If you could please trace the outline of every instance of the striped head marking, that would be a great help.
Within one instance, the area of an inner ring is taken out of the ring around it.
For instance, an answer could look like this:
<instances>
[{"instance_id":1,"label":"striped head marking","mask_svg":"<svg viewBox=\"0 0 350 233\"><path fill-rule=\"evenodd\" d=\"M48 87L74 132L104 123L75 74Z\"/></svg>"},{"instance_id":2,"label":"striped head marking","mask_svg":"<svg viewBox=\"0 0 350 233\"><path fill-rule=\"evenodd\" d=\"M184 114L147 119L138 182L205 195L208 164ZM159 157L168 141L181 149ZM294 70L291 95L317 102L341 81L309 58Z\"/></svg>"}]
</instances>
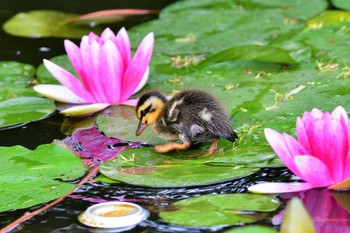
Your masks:
<instances>
[{"instance_id":1,"label":"striped head marking","mask_svg":"<svg viewBox=\"0 0 350 233\"><path fill-rule=\"evenodd\" d=\"M152 124L158 119L164 108L166 100L166 97L161 93L157 91L150 91L152 92L148 92L141 96L138 103L136 107L136 115L139 120L139 124L136 133L136 135L140 135L142 132L147 126Z\"/></svg>"}]
</instances>

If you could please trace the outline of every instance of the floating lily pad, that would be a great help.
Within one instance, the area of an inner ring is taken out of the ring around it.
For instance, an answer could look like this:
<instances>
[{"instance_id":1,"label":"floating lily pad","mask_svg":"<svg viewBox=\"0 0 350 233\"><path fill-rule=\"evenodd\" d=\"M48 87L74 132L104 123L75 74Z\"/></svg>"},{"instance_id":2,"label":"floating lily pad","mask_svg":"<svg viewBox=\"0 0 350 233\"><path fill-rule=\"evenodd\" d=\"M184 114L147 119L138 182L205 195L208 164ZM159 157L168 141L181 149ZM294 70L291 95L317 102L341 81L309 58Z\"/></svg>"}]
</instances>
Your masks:
<instances>
[{"instance_id":1,"label":"floating lily pad","mask_svg":"<svg viewBox=\"0 0 350 233\"><path fill-rule=\"evenodd\" d=\"M269 46L249 45L244 45L246 46L241 46L228 49L212 55L198 65L202 66L206 66L209 64L216 63L233 60L253 60L257 61L282 63L291 64L297 64L297 62L292 58L288 52L282 49Z\"/></svg>"},{"instance_id":2,"label":"floating lily pad","mask_svg":"<svg viewBox=\"0 0 350 233\"><path fill-rule=\"evenodd\" d=\"M2 188L0 190L0 212L8 210L25 208L55 199L65 194L75 187L75 185L57 180L70 180L75 179L83 175L85 171L84 165L77 156L65 148L52 144L40 145L36 150L32 151L21 146L7 147L0 147L0 162L2 165L0 172L0 184Z\"/></svg>"},{"instance_id":3,"label":"floating lily pad","mask_svg":"<svg viewBox=\"0 0 350 233\"><path fill-rule=\"evenodd\" d=\"M256 151L254 156L254 152L245 150L243 145L241 150L236 153L231 142L224 141L219 144L220 151L209 156L202 157L209 146L206 144L198 149L193 149L186 151L176 152L172 152L165 155L153 152L151 148L147 148L133 149L122 152L116 159L101 165L100 172L104 175L112 179L135 185L157 187L180 187L189 186L206 185L239 178L253 174L261 167L268 165L271 160L276 156L272 153L263 153Z\"/></svg>"},{"instance_id":4,"label":"floating lily pad","mask_svg":"<svg viewBox=\"0 0 350 233\"><path fill-rule=\"evenodd\" d=\"M297 16L304 19L312 17L317 15L328 7L328 4L326 0L311 0L306 2L302 2L291 0L273 0L269 1L259 0L220 0L214 2L210 0L195 1L193 0L191 1L178 2L171 5L161 12L161 17L168 17L172 14L177 14L178 12L187 11L206 10L213 8L216 9L229 9L248 10L265 9L263 10L272 9L276 11L281 12L286 15Z\"/></svg>"},{"instance_id":5,"label":"floating lily pad","mask_svg":"<svg viewBox=\"0 0 350 233\"><path fill-rule=\"evenodd\" d=\"M0 102L0 128L13 126L20 125L33 121L42 119L48 116L54 112L56 108L53 100L46 99L37 97L18 97L20 98L15 98L7 100Z\"/></svg>"},{"instance_id":6,"label":"floating lily pad","mask_svg":"<svg viewBox=\"0 0 350 233\"><path fill-rule=\"evenodd\" d=\"M325 26L336 25L336 24L345 23L350 21L350 12L342 11L325 11L318 15L318 16L307 21L307 23L308 27L312 29L316 29L316 30Z\"/></svg>"},{"instance_id":7,"label":"floating lily pad","mask_svg":"<svg viewBox=\"0 0 350 233\"><path fill-rule=\"evenodd\" d=\"M90 31L94 31L99 34L102 30L98 27L93 28L85 26L76 26L68 24L65 24L65 21L74 17L76 17L79 15L55 11L34 10L36 11L22 12L17 14L8 20L3 26L4 30L8 33L15 36L28 37L50 37L73 38L80 38L84 35L87 35Z\"/></svg>"},{"instance_id":8,"label":"floating lily pad","mask_svg":"<svg viewBox=\"0 0 350 233\"><path fill-rule=\"evenodd\" d=\"M0 101L2 101L13 98L27 96L34 96L38 95L30 88L31 83L32 83L35 72L35 68L31 65L17 62L7 61L2 61L0 64Z\"/></svg>"},{"instance_id":9,"label":"floating lily pad","mask_svg":"<svg viewBox=\"0 0 350 233\"><path fill-rule=\"evenodd\" d=\"M231 230L226 231L223 233L277 233L277 230L264 226L259 226L254 225L250 226L238 227Z\"/></svg>"},{"instance_id":10,"label":"floating lily pad","mask_svg":"<svg viewBox=\"0 0 350 233\"><path fill-rule=\"evenodd\" d=\"M333 5L338 8L346 10L348 10L349 12L350 8L350 2L346 0L332 0Z\"/></svg>"},{"instance_id":11,"label":"floating lily pad","mask_svg":"<svg viewBox=\"0 0 350 233\"><path fill-rule=\"evenodd\" d=\"M254 222L266 217L266 212L270 212L275 210L279 207L279 203L278 199L269 196L250 194L223 194L219 195L205 195L187 199L176 202L169 207L173 210L160 212L160 217L166 222L179 225L192 226L207 226L230 225L234 225Z\"/></svg>"},{"instance_id":12,"label":"floating lily pad","mask_svg":"<svg viewBox=\"0 0 350 233\"><path fill-rule=\"evenodd\" d=\"M124 106L112 106L107 109L96 119L96 123L98 124L98 128L107 135L111 137L118 138L129 141L139 141L144 143L153 144L165 143L165 141L155 136L151 129L151 126L147 128L140 136L136 136L135 134L139 121L136 116L134 107Z\"/></svg>"}]
</instances>

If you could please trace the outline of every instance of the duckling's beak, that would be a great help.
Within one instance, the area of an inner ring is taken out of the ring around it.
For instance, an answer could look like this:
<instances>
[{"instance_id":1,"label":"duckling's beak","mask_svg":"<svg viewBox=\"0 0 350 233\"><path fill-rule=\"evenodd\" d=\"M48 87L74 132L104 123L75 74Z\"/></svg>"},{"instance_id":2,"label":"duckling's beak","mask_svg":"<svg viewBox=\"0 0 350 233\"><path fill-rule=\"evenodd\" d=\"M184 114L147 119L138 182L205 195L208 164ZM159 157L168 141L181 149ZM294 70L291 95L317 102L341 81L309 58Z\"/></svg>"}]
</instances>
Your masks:
<instances>
[{"instance_id":1,"label":"duckling's beak","mask_svg":"<svg viewBox=\"0 0 350 233\"><path fill-rule=\"evenodd\" d=\"M135 131L136 136L142 135L141 134L148 125L146 124L144 124L140 121L137 128L136 133Z\"/></svg>"}]
</instances>

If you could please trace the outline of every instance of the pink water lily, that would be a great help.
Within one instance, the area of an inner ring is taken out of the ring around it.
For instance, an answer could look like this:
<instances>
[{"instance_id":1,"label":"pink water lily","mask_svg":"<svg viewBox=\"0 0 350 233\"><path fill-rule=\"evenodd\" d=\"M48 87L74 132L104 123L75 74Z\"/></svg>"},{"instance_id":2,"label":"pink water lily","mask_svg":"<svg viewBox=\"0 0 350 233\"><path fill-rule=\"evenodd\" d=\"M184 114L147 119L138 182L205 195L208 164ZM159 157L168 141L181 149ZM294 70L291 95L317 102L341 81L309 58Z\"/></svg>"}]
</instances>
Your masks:
<instances>
[{"instance_id":1,"label":"pink water lily","mask_svg":"<svg viewBox=\"0 0 350 233\"><path fill-rule=\"evenodd\" d=\"M123 27L116 35L108 28L103 31L100 37L93 33L83 37L79 47L69 40L65 40L64 44L68 57L78 76L78 78L66 70L48 60L44 60L44 64L49 71L62 85L52 85L42 84L34 86L34 90L45 96L56 100L60 102L80 104L85 104L81 106L76 106L63 112L67 114L81 113L85 114L94 111L100 110L114 104L136 105L137 100L129 98L143 87L147 81L149 72L149 64L152 53L154 41L153 33L149 33L141 42L133 57L131 55L131 49L129 37L125 29Z\"/></svg>"},{"instance_id":2,"label":"pink water lily","mask_svg":"<svg viewBox=\"0 0 350 233\"><path fill-rule=\"evenodd\" d=\"M303 116L297 118L296 129L298 140L287 134L282 134L272 129L265 129L265 135L269 143L284 164L297 176L306 182L304 183L263 183L250 187L249 190L253 192L270 193L277 193L297 191L320 187L328 187L334 184L342 181L350 177L350 125L348 115L343 107L336 107L332 113L326 112L322 112L318 109L314 109L310 112L305 112Z\"/></svg>"}]
</instances>

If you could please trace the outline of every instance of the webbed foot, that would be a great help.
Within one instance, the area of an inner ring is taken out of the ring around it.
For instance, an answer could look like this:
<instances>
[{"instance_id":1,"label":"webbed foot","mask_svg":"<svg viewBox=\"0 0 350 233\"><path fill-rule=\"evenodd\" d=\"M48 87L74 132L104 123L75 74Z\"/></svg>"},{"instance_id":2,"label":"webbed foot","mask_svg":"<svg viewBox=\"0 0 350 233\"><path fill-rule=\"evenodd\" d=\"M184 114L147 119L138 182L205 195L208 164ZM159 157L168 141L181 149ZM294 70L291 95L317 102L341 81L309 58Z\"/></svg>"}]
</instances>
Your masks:
<instances>
[{"instance_id":1,"label":"webbed foot","mask_svg":"<svg viewBox=\"0 0 350 233\"><path fill-rule=\"evenodd\" d=\"M158 145L154 146L154 151L158 153L166 153L173 150L187 150L190 146L192 144L186 143L181 144L175 143L166 143L168 144Z\"/></svg>"}]
</instances>

